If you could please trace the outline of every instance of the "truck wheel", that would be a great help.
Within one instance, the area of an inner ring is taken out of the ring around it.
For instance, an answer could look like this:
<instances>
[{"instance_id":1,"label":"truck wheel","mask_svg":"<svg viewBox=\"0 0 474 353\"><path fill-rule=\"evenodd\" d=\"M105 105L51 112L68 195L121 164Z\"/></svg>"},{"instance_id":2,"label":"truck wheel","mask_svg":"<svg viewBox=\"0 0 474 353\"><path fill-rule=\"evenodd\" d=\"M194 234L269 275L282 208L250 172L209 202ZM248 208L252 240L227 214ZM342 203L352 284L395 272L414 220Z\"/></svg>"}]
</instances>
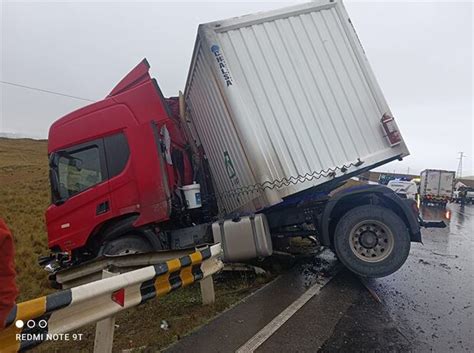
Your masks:
<instances>
[{"instance_id":1,"label":"truck wheel","mask_svg":"<svg viewBox=\"0 0 474 353\"><path fill-rule=\"evenodd\" d=\"M104 245L102 253L105 255L122 255L151 252L153 250L151 244L147 241L137 234L120 237L109 242Z\"/></svg>"},{"instance_id":2,"label":"truck wheel","mask_svg":"<svg viewBox=\"0 0 474 353\"><path fill-rule=\"evenodd\" d=\"M401 267L407 258L410 250L410 237L404 221L389 209L380 206L367 205L357 207L349 211L341 218L336 227L334 237L334 247L341 262L354 273L366 277L383 277L393 273Z\"/></svg>"}]
</instances>

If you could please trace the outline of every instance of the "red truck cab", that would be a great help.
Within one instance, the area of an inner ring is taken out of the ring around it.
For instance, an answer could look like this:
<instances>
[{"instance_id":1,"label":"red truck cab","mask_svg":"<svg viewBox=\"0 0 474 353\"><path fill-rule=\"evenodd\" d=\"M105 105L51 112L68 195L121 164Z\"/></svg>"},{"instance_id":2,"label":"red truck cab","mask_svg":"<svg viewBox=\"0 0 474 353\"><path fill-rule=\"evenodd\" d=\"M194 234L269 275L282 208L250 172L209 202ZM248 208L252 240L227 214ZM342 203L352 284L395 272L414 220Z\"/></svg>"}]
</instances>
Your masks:
<instances>
[{"instance_id":1,"label":"red truck cab","mask_svg":"<svg viewBox=\"0 0 474 353\"><path fill-rule=\"evenodd\" d=\"M148 62L144 59L117 85L105 99L68 114L57 121L50 128L48 140L52 202L46 212L49 248L57 252L68 252L77 257L96 256L111 241L126 236L127 244L109 246L110 253L118 253L138 247L135 251L161 248L163 244L159 237L159 225L171 221L174 203L179 203L178 187L193 183L193 170L184 135L181 130L179 118L171 113L155 79L150 78Z\"/></svg>"}]
</instances>

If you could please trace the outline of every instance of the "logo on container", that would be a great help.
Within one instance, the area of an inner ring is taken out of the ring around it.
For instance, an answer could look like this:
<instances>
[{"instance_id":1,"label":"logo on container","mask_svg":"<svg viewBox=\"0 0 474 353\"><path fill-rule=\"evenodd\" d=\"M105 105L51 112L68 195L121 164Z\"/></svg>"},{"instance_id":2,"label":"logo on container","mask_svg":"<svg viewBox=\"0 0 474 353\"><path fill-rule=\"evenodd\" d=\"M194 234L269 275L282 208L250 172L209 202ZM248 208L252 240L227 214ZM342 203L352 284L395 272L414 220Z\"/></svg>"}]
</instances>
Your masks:
<instances>
[{"instance_id":1,"label":"logo on container","mask_svg":"<svg viewBox=\"0 0 474 353\"><path fill-rule=\"evenodd\" d=\"M233 80L231 76L225 60L222 54L218 45L212 45L211 47L211 51L214 55L219 67L221 73L225 82L227 87L231 86L233 84Z\"/></svg>"}]
</instances>

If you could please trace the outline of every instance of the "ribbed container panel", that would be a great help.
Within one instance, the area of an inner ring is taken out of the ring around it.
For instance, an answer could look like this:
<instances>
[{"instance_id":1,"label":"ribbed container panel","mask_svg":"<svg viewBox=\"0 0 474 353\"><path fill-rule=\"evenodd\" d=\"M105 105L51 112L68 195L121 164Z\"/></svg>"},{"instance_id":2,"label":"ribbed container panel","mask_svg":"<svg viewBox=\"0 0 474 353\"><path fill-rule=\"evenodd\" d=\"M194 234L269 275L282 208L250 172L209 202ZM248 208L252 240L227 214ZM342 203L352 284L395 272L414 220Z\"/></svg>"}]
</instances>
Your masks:
<instances>
[{"instance_id":1,"label":"ribbed container panel","mask_svg":"<svg viewBox=\"0 0 474 353\"><path fill-rule=\"evenodd\" d=\"M185 92L191 122L209 160L216 188L220 194L251 185L289 179L303 181L295 184L248 194L220 198L219 204L224 213L236 210L253 210L277 203L284 197L337 177L398 157L406 156L408 151L404 142L391 146L381 126L381 118L385 113L392 114L374 77L346 11L340 1L320 1L279 10L200 25ZM306 181L301 175L336 169L336 174ZM357 166L352 165L359 159L364 163Z\"/></svg>"}]
</instances>

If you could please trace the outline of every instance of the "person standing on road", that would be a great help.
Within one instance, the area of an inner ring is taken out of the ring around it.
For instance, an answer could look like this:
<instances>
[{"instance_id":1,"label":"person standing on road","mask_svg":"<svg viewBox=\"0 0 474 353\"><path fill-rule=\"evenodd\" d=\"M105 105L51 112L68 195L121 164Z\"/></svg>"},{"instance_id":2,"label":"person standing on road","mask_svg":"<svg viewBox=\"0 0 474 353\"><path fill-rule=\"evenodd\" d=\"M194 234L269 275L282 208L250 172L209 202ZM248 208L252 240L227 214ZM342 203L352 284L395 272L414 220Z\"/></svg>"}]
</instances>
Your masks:
<instances>
[{"instance_id":1,"label":"person standing on road","mask_svg":"<svg viewBox=\"0 0 474 353\"><path fill-rule=\"evenodd\" d=\"M461 206L464 206L466 201L467 192L466 189L462 189L459 193L460 198Z\"/></svg>"},{"instance_id":2,"label":"person standing on road","mask_svg":"<svg viewBox=\"0 0 474 353\"><path fill-rule=\"evenodd\" d=\"M14 306L18 293L15 280L16 276L14 262L14 244L12 235L2 218L0 218L0 330L4 328L7 317Z\"/></svg>"}]
</instances>

